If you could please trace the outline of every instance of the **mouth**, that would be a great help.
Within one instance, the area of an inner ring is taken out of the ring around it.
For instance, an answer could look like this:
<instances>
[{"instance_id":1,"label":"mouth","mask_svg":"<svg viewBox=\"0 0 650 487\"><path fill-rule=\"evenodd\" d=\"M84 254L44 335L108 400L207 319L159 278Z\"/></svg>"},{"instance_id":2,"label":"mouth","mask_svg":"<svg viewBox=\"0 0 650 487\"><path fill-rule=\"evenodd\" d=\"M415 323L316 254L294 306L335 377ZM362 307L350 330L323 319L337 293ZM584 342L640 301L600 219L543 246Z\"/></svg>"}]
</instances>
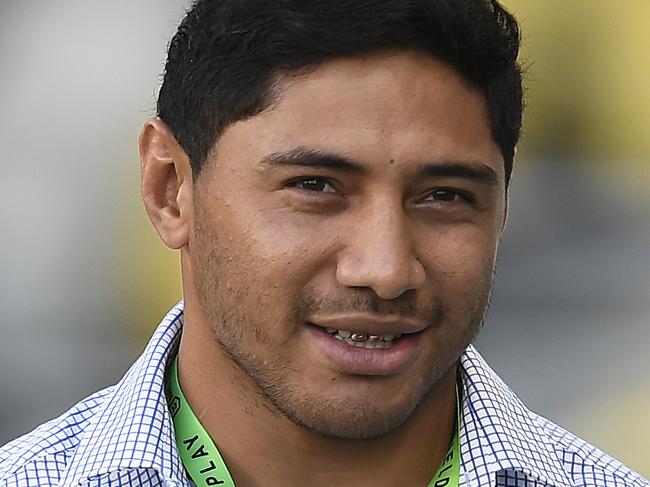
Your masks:
<instances>
[{"instance_id":1,"label":"mouth","mask_svg":"<svg viewBox=\"0 0 650 487\"><path fill-rule=\"evenodd\" d=\"M341 314L333 316L316 316L309 324L326 333L333 338L344 342L352 347L368 349L387 349L393 346L406 337L418 334L427 328L427 324L418 320L408 319L395 315L391 316L371 314Z\"/></svg>"},{"instance_id":2,"label":"mouth","mask_svg":"<svg viewBox=\"0 0 650 487\"><path fill-rule=\"evenodd\" d=\"M376 327L366 323L366 326L350 324L349 328L338 328L322 326L312 323L308 323L308 327L311 331L316 346L334 369L345 374L369 376L383 376L396 375L407 369L417 357L423 329L412 331L406 334L394 326L384 327Z\"/></svg>"}]
</instances>

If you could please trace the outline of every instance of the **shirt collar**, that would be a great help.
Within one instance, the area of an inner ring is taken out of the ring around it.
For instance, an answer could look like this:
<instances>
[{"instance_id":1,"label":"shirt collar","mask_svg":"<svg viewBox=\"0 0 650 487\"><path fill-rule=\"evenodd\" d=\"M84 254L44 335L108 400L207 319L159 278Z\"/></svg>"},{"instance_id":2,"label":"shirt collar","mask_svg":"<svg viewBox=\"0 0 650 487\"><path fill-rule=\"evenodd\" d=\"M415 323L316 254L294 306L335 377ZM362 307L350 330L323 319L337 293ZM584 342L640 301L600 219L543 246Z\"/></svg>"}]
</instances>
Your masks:
<instances>
[{"instance_id":1,"label":"shirt collar","mask_svg":"<svg viewBox=\"0 0 650 487\"><path fill-rule=\"evenodd\" d=\"M166 367L178 344L183 323L183 302L181 301L166 315L142 354L115 386L84 432L60 485L77 485L88 479L127 469L153 469L167 482L180 485L185 476L175 443L172 423L165 399L164 384ZM472 481L487 476L493 478L499 471L514 470L550 485L566 487L573 484L556 453L552 442L540 424L537 416L528 410L508 387L487 364L471 344L461 358L462 399L463 403L461 419L461 477L465 478L468 485L475 485Z\"/></svg>"},{"instance_id":2,"label":"shirt collar","mask_svg":"<svg viewBox=\"0 0 650 487\"><path fill-rule=\"evenodd\" d=\"M562 487L574 485L557 453L553 442L543 428L539 417L527 409L514 393L488 365L475 348L471 344L461 358L460 364L463 395L463 404L461 426L461 476L465 475L468 485L476 485L471 480L489 477L494 479L497 473L509 470L520 472L532 480L539 481L547 485Z\"/></svg>"},{"instance_id":3,"label":"shirt collar","mask_svg":"<svg viewBox=\"0 0 650 487\"><path fill-rule=\"evenodd\" d=\"M60 485L78 485L91 478L129 469L153 469L165 481L172 484L181 484L184 477L183 468L175 445L172 422L165 400L164 385L166 366L177 346L183 322L183 302L181 301L168 313L158 327L143 353L106 398L102 407L85 430L73 457L69 463L70 467L61 480Z\"/></svg>"}]
</instances>

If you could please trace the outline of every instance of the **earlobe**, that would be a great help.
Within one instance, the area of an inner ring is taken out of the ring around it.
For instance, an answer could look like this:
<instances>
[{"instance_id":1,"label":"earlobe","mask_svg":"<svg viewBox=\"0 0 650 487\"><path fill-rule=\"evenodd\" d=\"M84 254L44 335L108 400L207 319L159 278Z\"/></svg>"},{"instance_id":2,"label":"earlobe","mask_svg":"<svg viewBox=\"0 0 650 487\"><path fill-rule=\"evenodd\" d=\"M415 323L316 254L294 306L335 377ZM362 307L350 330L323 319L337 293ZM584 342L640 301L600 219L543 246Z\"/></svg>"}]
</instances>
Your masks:
<instances>
[{"instance_id":1,"label":"earlobe","mask_svg":"<svg viewBox=\"0 0 650 487\"><path fill-rule=\"evenodd\" d=\"M141 192L146 211L153 225L163 242L172 249L179 249L187 245L189 241L192 213L192 176L188 156L177 142L170 129L161 119L155 117L148 120L143 127L139 141L141 168Z\"/></svg>"}]
</instances>

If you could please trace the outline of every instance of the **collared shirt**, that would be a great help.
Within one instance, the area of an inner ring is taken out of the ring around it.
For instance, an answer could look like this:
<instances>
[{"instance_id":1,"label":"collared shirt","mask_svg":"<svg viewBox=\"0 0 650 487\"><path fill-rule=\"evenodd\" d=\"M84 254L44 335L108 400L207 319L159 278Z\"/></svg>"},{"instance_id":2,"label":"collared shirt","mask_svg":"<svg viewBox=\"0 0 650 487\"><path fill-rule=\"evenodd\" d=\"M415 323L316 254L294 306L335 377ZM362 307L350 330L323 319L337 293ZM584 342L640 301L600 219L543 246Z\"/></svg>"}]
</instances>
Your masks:
<instances>
[{"instance_id":1,"label":"collared shirt","mask_svg":"<svg viewBox=\"0 0 650 487\"><path fill-rule=\"evenodd\" d=\"M165 401L164 386L166 366L179 341L183 319L183 303L179 302L164 318L143 353L118 383L86 398L61 416L42 425L32 432L9 443L0 449L0 486L183 486L191 486L182 466L174 438L172 421ZM649 487L650 482L599 450L547 420L529 411L486 363L473 346L469 346L460 359L463 403L461 418L461 464L460 485L468 487L538 487L602 486Z\"/></svg>"}]
</instances>

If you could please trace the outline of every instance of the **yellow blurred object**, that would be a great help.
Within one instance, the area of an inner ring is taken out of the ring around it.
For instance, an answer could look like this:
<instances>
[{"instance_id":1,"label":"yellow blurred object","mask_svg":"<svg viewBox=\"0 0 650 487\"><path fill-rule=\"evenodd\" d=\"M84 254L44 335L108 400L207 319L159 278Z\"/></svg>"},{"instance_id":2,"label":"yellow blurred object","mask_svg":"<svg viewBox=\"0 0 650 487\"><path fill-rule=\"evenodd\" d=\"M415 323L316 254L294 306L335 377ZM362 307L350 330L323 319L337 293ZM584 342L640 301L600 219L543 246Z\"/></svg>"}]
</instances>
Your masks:
<instances>
[{"instance_id":1,"label":"yellow blurred object","mask_svg":"<svg viewBox=\"0 0 650 487\"><path fill-rule=\"evenodd\" d=\"M167 312L182 296L180 280L180 253L169 249L161 242L148 219L140 197L137 155L133 155L131 164L125 165L124 205L120 210L121 233L117 239L119 243L118 248L119 255L113 260L118 264L114 270L115 286L118 290L122 313L121 321L127 328L127 333L144 346L152 332Z\"/></svg>"},{"instance_id":2,"label":"yellow blurred object","mask_svg":"<svg viewBox=\"0 0 650 487\"><path fill-rule=\"evenodd\" d=\"M650 2L643 0L628 0L624 2L612 2L608 0L546 0L542 2L523 0L505 0L503 4L514 13L522 24L524 65L529 66L526 120L522 152L531 155L567 155L597 163L621 163L621 170L631 169L628 173L631 178L638 178L637 169L650 164L650 89L650 61L647 50L650 45L650 30L646 27L650 14ZM650 183L650 174L644 169L640 174Z\"/></svg>"}]
</instances>

